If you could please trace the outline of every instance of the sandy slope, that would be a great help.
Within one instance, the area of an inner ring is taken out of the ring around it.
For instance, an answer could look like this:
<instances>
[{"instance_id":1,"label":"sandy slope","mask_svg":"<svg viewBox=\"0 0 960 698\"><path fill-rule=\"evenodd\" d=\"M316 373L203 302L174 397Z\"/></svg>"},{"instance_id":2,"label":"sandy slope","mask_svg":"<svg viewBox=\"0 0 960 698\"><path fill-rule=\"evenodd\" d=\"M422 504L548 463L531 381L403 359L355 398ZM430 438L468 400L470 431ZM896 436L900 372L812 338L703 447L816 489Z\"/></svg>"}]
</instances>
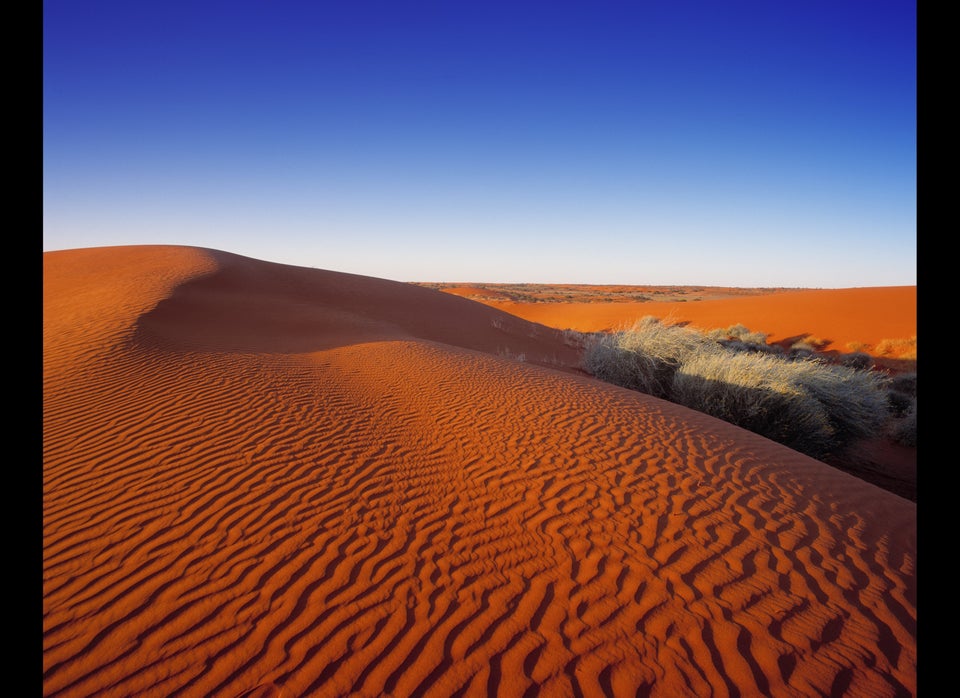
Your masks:
<instances>
[{"instance_id":1,"label":"sandy slope","mask_svg":"<svg viewBox=\"0 0 960 698\"><path fill-rule=\"evenodd\" d=\"M558 334L455 296L392 282L273 264L196 248L132 247L44 253L43 688L44 696L415 696L599 696L910 695L916 692L916 505L777 444L699 413L535 362L572 365L574 358Z\"/></svg>"},{"instance_id":2,"label":"sandy slope","mask_svg":"<svg viewBox=\"0 0 960 698\"><path fill-rule=\"evenodd\" d=\"M912 286L836 289L814 289L690 302L568 303L521 303L486 301L491 305L523 318L552 327L590 332L622 328L647 315L688 323L701 329L725 328L740 323L754 331L767 333L771 343L796 341L811 336L827 342L826 350L849 352L848 344L854 342L866 345L864 350L875 353L876 345L885 339L902 340L917 336L917 286Z\"/></svg>"}]
</instances>

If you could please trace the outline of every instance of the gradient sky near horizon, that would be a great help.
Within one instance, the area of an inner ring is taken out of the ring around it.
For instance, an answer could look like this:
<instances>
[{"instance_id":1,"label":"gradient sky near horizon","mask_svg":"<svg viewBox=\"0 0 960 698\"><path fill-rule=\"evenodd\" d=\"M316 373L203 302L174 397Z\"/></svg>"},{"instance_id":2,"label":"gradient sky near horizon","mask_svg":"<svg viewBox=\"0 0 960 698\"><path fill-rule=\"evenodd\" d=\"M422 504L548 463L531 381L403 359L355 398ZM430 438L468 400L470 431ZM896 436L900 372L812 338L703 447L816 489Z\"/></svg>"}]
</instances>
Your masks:
<instances>
[{"instance_id":1,"label":"gradient sky near horizon","mask_svg":"<svg viewBox=\"0 0 960 698\"><path fill-rule=\"evenodd\" d=\"M44 0L43 90L43 250L111 245L178 244L209 247L271 261L400 280L804 287L916 285L916 3L875 0L594 2L212 1L132 2Z\"/></svg>"}]
</instances>

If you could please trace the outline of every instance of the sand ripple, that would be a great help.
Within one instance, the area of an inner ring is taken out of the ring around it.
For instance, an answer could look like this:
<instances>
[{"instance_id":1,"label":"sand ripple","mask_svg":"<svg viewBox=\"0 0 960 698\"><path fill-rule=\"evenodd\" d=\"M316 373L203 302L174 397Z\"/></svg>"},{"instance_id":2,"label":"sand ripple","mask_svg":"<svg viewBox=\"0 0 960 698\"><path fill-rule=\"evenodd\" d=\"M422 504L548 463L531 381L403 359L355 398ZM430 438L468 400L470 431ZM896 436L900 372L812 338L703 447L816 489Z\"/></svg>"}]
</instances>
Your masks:
<instances>
[{"instance_id":1,"label":"sand ripple","mask_svg":"<svg viewBox=\"0 0 960 698\"><path fill-rule=\"evenodd\" d=\"M115 261L129 276L80 280L60 263L47 265L44 408L43 692L45 696L698 696L914 695L916 690L916 505L764 439L698 413L561 370L510 360L484 347L455 346L411 329L364 331L356 307L315 347L235 346L242 317L216 314L204 298L205 334L224 340L200 346L161 303L191 279L215 286L225 258L177 248L146 249ZM66 312L53 302L70 291L110 286L97 297L126 300ZM253 276L245 286L234 273L217 304L261 293ZM452 337L463 318L443 314L433 319ZM194 328L190 295L180 295L176 311ZM306 309L293 308L283 323L288 336ZM481 333L495 336L499 328L484 320ZM327 297L313 299L330 318ZM167 315L151 326L151 311Z\"/></svg>"}]
</instances>

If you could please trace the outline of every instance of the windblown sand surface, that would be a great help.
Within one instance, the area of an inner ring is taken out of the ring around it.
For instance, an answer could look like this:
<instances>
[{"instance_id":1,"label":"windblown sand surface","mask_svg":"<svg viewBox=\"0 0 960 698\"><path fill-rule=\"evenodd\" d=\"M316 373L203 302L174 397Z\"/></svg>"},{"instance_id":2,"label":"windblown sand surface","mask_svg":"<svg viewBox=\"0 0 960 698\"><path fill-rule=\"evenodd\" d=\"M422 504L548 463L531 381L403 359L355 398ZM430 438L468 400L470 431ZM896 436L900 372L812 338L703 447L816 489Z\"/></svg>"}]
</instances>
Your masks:
<instances>
[{"instance_id":1,"label":"windblown sand surface","mask_svg":"<svg viewBox=\"0 0 960 698\"><path fill-rule=\"evenodd\" d=\"M903 696L917 693L916 504L801 454L703 414L577 375L575 353L558 332L448 294L389 281L274 264L199 248L148 246L44 253L43 692L45 696L715 696Z\"/></svg>"},{"instance_id":2,"label":"windblown sand surface","mask_svg":"<svg viewBox=\"0 0 960 698\"><path fill-rule=\"evenodd\" d=\"M612 330L627 326L646 315L687 323L700 329L707 330L741 324L753 331L768 333L768 343L790 343L811 337L825 342L825 349L845 353L850 352L849 343L863 344L860 350L876 354L877 346L884 340L905 340L917 336L917 286L814 289L689 302L578 303L521 303L485 300L488 304L534 322L557 328L590 332Z\"/></svg>"}]
</instances>

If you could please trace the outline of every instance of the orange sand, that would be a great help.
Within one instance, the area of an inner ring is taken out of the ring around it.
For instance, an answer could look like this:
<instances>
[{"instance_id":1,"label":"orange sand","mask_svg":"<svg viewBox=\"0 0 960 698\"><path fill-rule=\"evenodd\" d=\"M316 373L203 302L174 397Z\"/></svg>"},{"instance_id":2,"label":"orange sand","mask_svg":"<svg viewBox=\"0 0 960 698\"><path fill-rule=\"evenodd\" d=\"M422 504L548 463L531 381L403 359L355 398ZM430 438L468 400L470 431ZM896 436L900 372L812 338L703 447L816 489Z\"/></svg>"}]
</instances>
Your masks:
<instances>
[{"instance_id":1,"label":"orange sand","mask_svg":"<svg viewBox=\"0 0 960 698\"><path fill-rule=\"evenodd\" d=\"M528 303L488 302L492 306L523 318L552 327L590 332L622 328L647 315L689 324L705 330L741 324L753 331L767 333L769 343L792 342L811 336L827 342L825 349L846 353L852 350L847 345L853 341L865 345L861 350L876 354L876 346L884 339L899 340L917 336L917 286L903 286L791 291L760 295L688 302L574 303Z\"/></svg>"},{"instance_id":2,"label":"orange sand","mask_svg":"<svg viewBox=\"0 0 960 698\"><path fill-rule=\"evenodd\" d=\"M444 292L463 297L469 297L473 296L491 300L509 300L507 294L496 290L486 289L467 286L457 286L444 289Z\"/></svg>"},{"instance_id":3,"label":"orange sand","mask_svg":"<svg viewBox=\"0 0 960 698\"><path fill-rule=\"evenodd\" d=\"M701 696L914 695L917 687L916 504L772 442L701 413L578 375L561 333L449 294L378 279L274 264L198 248L147 245L44 253L43 688L44 696L525 696Z\"/></svg>"}]
</instances>

